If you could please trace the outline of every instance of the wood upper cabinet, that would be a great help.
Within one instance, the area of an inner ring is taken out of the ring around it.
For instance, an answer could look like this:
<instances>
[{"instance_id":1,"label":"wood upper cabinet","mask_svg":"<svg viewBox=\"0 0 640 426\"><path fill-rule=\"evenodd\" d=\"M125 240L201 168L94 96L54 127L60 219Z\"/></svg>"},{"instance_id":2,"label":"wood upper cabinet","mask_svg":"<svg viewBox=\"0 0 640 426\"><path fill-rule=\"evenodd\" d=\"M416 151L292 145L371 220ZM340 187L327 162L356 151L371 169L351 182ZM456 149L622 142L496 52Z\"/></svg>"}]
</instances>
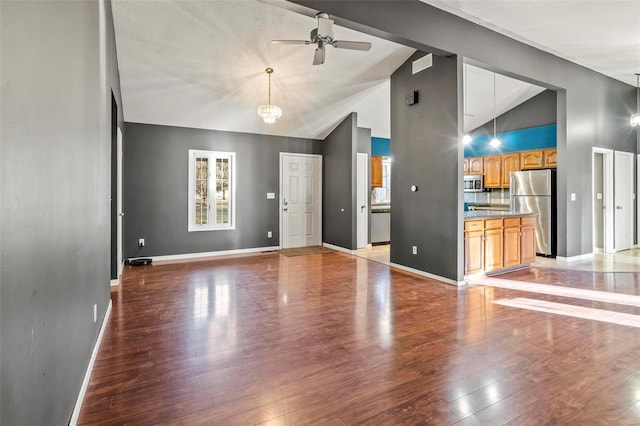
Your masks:
<instances>
[{"instance_id":1,"label":"wood upper cabinet","mask_svg":"<svg viewBox=\"0 0 640 426\"><path fill-rule=\"evenodd\" d=\"M464 158L463 163L463 173L464 175L468 175L469 173L469 158Z\"/></svg>"},{"instance_id":2,"label":"wood upper cabinet","mask_svg":"<svg viewBox=\"0 0 640 426\"><path fill-rule=\"evenodd\" d=\"M524 151L520 152L520 170L539 169L543 168L544 161L543 160L543 150L534 150L532 151Z\"/></svg>"},{"instance_id":3,"label":"wood upper cabinet","mask_svg":"<svg viewBox=\"0 0 640 426\"><path fill-rule=\"evenodd\" d=\"M502 167L501 174L501 187L506 188L510 188L510 173L514 171L520 171L520 155L516 152L517 153L501 154L501 163Z\"/></svg>"},{"instance_id":4,"label":"wood upper cabinet","mask_svg":"<svg viewBox=\"0 0 640 426\"><path fill-rule=\"evenodd\" d=\"M502 163L500 155L484 156L484 188L501 188L501 179Z\"/></svg>"},{"instance_id":5,"label":"wood upper cabinet","mask_svg":"<svg viewBox=\"0 0 640 426\"><path fill-rule=\"evenodd\" d=\"M371 187L383 187L382 170L382 157L378 156L371 156Z\"/></svg>"},{"instance_id":6,"label":"wood upper cabinet","mask_svg":"<svg viewBox=\"0 0 640 426\"><path fill-rule=\"evenodd\" d=\"M536 217L522 217L521 234L521 264L527 264L534 263L536 256L536 229L535 225L536 221Z\"/></svg>"},{"instance_id":7,"label":"wood upper cabinet","mask_svg":"<svg viewBox=\"0 0 640 426\"><path fill-rule=\"evenodd\" d=\"M557 151L556 147L551 149L547 149L543 150L543 157L544 167L547 168L556 168L557 166Z\"/></svg>"},{"instance_id":8,"label":"wood upper cabinet","mask_svg":"<svg viewBox=\"0 0 640 426\"><path fill-rule=\"evenodd\" d=\"M468 174L473 175L483 175L484 171L483 157L470 157L472 158L468 158Z\"/></svg>"}]
</instances>

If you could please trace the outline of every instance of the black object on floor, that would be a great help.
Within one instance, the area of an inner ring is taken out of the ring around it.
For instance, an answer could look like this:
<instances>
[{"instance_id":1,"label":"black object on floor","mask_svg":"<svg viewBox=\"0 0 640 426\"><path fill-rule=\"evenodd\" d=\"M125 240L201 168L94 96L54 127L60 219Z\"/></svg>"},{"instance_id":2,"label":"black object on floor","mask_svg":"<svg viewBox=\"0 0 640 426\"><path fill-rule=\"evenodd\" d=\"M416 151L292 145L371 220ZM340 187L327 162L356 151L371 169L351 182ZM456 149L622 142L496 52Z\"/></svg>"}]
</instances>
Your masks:
<instances>
[{"instance_id":1,"label":"black object on floor","mask_svg":"<svg viewBox=\"0 0 640 426\"><path fill-rule=\"evenodd\" d=\"M152 259L150 258L136 258L138 259L133 259L129 260L129 265L136 266L143 266L148 265L152 263Z\"/></svg>"}]
</instances>

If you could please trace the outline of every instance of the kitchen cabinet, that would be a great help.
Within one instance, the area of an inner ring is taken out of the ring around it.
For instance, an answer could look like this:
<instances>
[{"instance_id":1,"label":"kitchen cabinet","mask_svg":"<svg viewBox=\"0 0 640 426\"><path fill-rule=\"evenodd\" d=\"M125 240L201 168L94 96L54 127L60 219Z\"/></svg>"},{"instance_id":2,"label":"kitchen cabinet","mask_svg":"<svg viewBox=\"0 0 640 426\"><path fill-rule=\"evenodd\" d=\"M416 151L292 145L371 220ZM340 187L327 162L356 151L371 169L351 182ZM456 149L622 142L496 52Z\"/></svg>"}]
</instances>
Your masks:
<instances>
[{"instance_id":1,"label":"kitchen cabinet","mask_svg":"<svg viewBox=\"0 0 640 426\"><path fill-rule=\"evenodd\" d=\"M383 178L382 180L383 175L382 168L382 157L378 156L371 156L371 187L383 187Z\"/></svg>"},{"instance_id":2,"label":"kitchen cabinet","mask_svg":"<svg viewBox=\"0 0 640 426\"><path fill-rule=\"evenodd\" d=\"M522 170L539 169L543 168L543 150L533 150L531 151L524 151L520 152L520 169Z\"/></svg>"},{"instance_id":3,"label":"kitchen cabinet","mask_svg":"<svg viewBox=\"0 0 640 426\"><path fill-rule=\"evenodd\" d=\"M483 241L484 237L484 230L474 231L465 232L464 245L465 243L465 275L474 274L482 272L484 266L483 262L484 250L484 245Z\"/></svg>"},{"instance_id":4,"label":"kitchen cabinet","mask_svg":"<svg viewBox=\"0 0 640 426\"><path fill-rule=\"evenodd\" d=\"M519 153L510 153L506 154L501 154L501 188L510 188L510 173L514 171L520 171L520 157Z\"/></svg>"},{"instance_id":5,"label":"kitchen cabinet","mask_svg":"<svg viewBox=\"0 0 640 426\"><path fill-rule=\"evenodd\" d=\"M484 178L484 188L501 188L501 168L502 170L501 155L483 156Z\"/></svg>"},{"instance_id":6,"label":"kitchen cabinet","mask_svg":"<svg viewBox=\"0 0 640 426\"><path fill-rule=\"evenodd\" d=\"M521 263L531 263L535 262L536 252L536 217L523 217L521 224Z\"/></svg>"},{"instance_id":7,"label":"kitchen cabinet","mask_svg":"<svg viewBox=\"0 0 640 426\"><path fill-rule=\"evenodd\" d=\"M469 160L468 167L468 173L466 174L475 175L483 175L484 170L483 157L471 157L467 159Z\"/></svg>"},{"instance_id":8,"label":"kitchen cabinet","mask_svg":"<svg viewBox=\"0 0 640 426\"><path fill-rule=\"evenodd\" d=\"M465 264L464 274L469 275L525 265L535 262L535 228L536 216L514 216L508 215L500 218L472 219L465 220L464 244Z\"/></svg>"},{"instance_id":9,"label":"kitchen cabinet","mask_svg":"<svg viewBox=\"0 0 640 426\"><path fill-rule=\"evenodd\" d=\"M469 158L464 158L463 163L463 173L464 175L468 175L469 173Z\"/></svg>"},{"instance_id":10,"label":"kitchen cabinet","mask_svg":"<svg viewBox=\"0 0 640 426\"><path fill-rule=\"evenodd\" d=\"M520 218L505 218L504 223L504 229L503 236L504 246L503 265L505 268L519 265L521 262L521 241Z\"/></svg>"},{"instance_id":11,"label":"kitchen cabinet","mask_svg":"<svg viewBox=\"0 0 640 426\"><path fill-rule=\"evenodd\" d=\"M543 159L544 167L547 168L556 168L557 166L557 149L553 148L554 149L547 149L543 150Z\"/></svg>"}]
</instances>

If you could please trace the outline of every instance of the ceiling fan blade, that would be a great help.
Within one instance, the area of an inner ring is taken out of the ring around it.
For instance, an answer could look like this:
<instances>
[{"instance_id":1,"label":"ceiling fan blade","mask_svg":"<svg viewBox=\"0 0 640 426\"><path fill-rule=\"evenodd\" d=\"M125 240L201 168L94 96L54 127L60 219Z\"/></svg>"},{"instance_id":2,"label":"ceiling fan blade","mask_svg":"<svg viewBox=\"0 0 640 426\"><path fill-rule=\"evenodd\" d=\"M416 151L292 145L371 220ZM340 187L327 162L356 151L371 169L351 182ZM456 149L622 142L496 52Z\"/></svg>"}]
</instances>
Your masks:
<instances>
[{"instance_id":1,"label":"ceiling fan blade","mask_svg":"<svg viewBox=\"0 0 640 426\"><path fill-rule=\"evenodd\" d=\"M332 31L332 27L334 23L334 21L330 19L318 16L317 18L318 22L317 32L318 36L323 37L331 36L333 35Z\"/></svg>"},{"instance_id":2,"label":"ceiling fan blade","mask_svg":"<svg viewBox=\"0 0 640 426\"><path fill-rule=\"evenodd\" d=\"M325 61L325 50L324 45L323 45L316 48L313 60L313 65L319 65L324 63Z\"/></svg>"},{"instance_id":3,"label":"ceiling fan blade","mask_svg":"<svg viewBox=\"0 0 640 426\"><path fill-rule=\"evenodd\" d=\"M272 40L271 42L274 44L302 44L306 45L311 44L311 41L305 40Z\"/></svg>"},{"instance_id":4,"label":"ceiling fan blade","mask_svg":"<svg viewBox=\"0 0 640 426\"><path fill-rule=\"evenodd\" d=\"M370 50L372 46L370 42L345 41L340 40L336 40L332 42L333 46L337 48L366 51Z\"/></svg>"}]
</instances>

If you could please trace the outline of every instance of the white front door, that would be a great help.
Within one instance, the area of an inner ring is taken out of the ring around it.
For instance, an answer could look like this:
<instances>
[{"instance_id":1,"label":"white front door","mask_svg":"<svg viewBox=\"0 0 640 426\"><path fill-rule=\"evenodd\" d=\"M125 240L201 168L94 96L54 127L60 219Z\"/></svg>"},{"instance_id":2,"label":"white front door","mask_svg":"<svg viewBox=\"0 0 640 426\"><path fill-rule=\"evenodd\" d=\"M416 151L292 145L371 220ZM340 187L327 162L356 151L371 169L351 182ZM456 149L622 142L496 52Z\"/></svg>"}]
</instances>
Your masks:
<instances>
[{"instance_id":1,"label":"white front door","mask_svg":"<svg viewBox=\"0 0 640 426\"><path fill-rule=\"evenodd\" d=\"M615 236L614 249L617 251L626 250L632 248L633 244L633 179L634 155L631 153L616 151L614 158L614 206L615 204L614 217Z\"/></svg>"},{"instance_id":2,"label":"white front door","mask_svg":"<svg viewBox=\"0 0 640 426\"><path fill-rule=\"evenodd\" d=\"M117 275L120 276L122 272L123 262L123 215L124 217L123 208L123 158L122 135L121 129L118 126L117 131L117 199L117 226L116 230L117 236Z\"/></svg>"},{"instance_id":3,"label":"white front door","mask_svg":"<svg viewBox=\"0 0 640 426\"><path fill-rule=\"evenodd\" d=\"M369 180L368 178L369 162L367 154L357 153L357 203L356 207L357 211L357 248L365 248L368 244L368 217L369 213L368 204L369 206L368 198Z\"/></svg>"},{"instance_id":4,"label":"white front door","mask_svg":"<svg viewBox=\"0 0 640 426\"><path fill-rule=\"evenodd\" d=\"M322 166L321 156L317 155L281 153L281 167L280 171L281 193L281 248L288 248L321 245L321 228L322 214L321 210Z\"/></svg>"}]
</instances>

